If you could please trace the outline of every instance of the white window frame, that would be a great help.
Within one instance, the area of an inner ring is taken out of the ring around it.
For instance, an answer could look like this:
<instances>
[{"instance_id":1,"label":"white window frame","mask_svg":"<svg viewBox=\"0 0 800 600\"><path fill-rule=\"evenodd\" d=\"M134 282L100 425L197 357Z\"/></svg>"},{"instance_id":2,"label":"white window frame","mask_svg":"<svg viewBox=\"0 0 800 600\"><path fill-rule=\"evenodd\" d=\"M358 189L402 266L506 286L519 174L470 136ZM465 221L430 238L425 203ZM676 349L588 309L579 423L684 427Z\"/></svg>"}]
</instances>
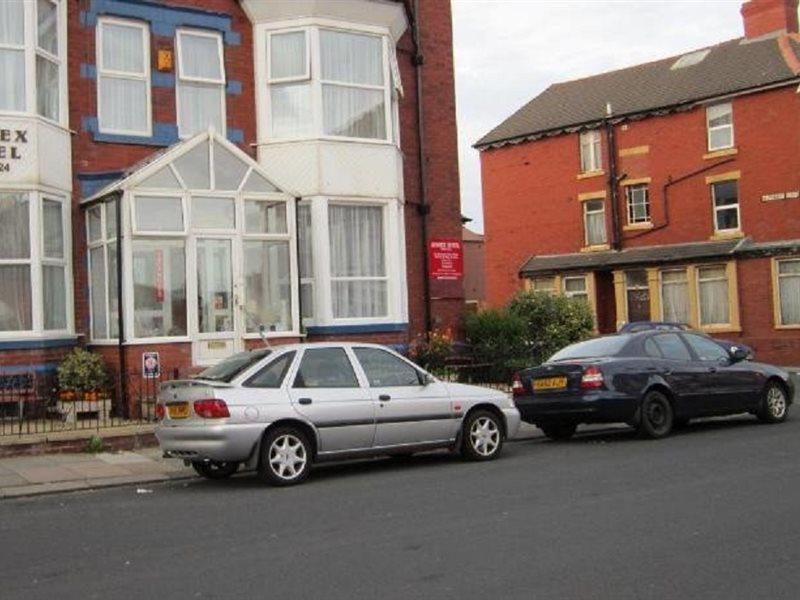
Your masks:
<instances>
[{"instance_id":1,"label":"white window frame","mask_svg":"<svg viewBox=\"0 0 800 600\"><path fill-rule=\"evenodd\" d=\"M314 253L313 234L314 228L312 203L308 201L302 201L295 205L296 217L294 222L298 223L300 218L298 213L300 208L308 209L309 213L309 234L312 240L309 249L310 255L309 259L311 264L311 274L304 276L300 273L300 259L299 250L297 258L298 269L297 272L299 280L299 293L302 289L302 286L309 286L312 305L311 315L304 317L301 310L304 307L298 306L298 314L304 325L313 325L316 317L316 285L315 278L317 270ZM299 249L299 227L296 233L298 248ZM298 292L298 302L300 297Z\"/></svg>"},{"instance_id":2,"label":"white window frame","mask_svg":"<svg viewBox=\"0 0 800 600\"><path fill-rule=\"evenodd\" d=\"M708 106L706 109L707 148L709 152L733 148L735 145L734 130L732 102L726 102ZM726 129L730 129L730 143L726 145L712 146L712 132L721 131ZM723 116L726 112L730 117L731 123L712 127L710 124L711 119ZM717 116L712 116L712 111L716 109L723 109L727 107L727 111Z\"/></svg>"},{"instance_id":3,"label":"white window frame","mask_svg":"<svg viewBox=\"0 0 800 600\"><path fill-rule=\"evenodd\" d=\"M109 269L109 254L108 249L111 244L117 245L117 237L108 237L108 229L107 224L109 218L116 219L116 212L112 215L108 214L110 208L115 206L114 202L102 202L90 207L85 211L85 222L87 246L86 258L87 262L87 270L88 304L90 317L89 328L89 338L91 342L114 342L118 341L118 336L111 337L111 320L117 316L116 312L112 313L110 299L111 299L110 288L111 281ZM104 275L104 298L106 322L105 327L106 336L101 338L94 337L94 326L95 318L92 300L92 249L103 248ZM100 238L91 240L89 227L90 211L97 207L100 212ZM125 301L118 298L118 304ZM118 230L115 235L119 236L120 232ZM121 256L117 257L118 264Z\"/></svg>"},{"instance_id":4,"label":"white window frame","mask_svg":"<svg viewBox=\"0 0 800 600\"><path fill-rule=\"evenodd\" d=\"M742 231L741 214L740 208L741 202L739 186L738 180L734 179L728 179L730 180L718 181L710 184L711 190L714 229L715 233L729 233ZM721 206L717 206L716 199L716 186L722 184L728 183L736 183L736 203ZM718 226L718 213L722 211L735 210L736 210L737 220L737 227L721 229Z\"/></svg>"},{"instance_id":5,"label":"white window frame","mask_svg":"<svg viewBox=\"0 0 800 600\"><path fill-rule=\"evenodd\" d=\"M593 173L602 171L602 145L600 131L596 129L584 131L579 134L580 162L581 173Z\"/></svg>"},{"instance_id":6,"label":"white window frame","mask_svg":"<svg viewBox=\"0 0 800 600\"><path fill-rule=\"evenodd\" d=\"M140 21L110 17L102 17L97 20L96 33L96 74L98 131L105 134L135 136L140 137L152 137L152 101L150 55L150 31L148 25ZM101 77L106 77L118 79L125 79L145 82L146 98L146 128L140 131L103 128L101 92ZM144 72L140 74L106 69L103 64L103 43L104 29L106 24L137 28L142 31L143 56L143 68Z\"/></svg>"},{"instance_id":7,"label":"white window frame","mask_svg":"<svg viewBox=\"0 0 800 600\"><path fill-rule=\"evenodd\" d=\"M54 64L57 70L59 78L58 85L58 115L55 120L38 112L38 84L36 87L36 103L35 112L42 118L50 122L61 123L64 119L63 115L64 109L62 80L64 77L64 70L61 57L63 55L62 46L62 38L64 34L62 30L62 15L60 3L56 0L44 0L55 7L57 18L56 26L57 44L57 51L59 55L54 55L50 52L40 47L38 43L38 0L34 2L36 17L36 29L34 37L34 47L35 51L34 64L34 78L36 78L36 59L40 57Z\"/></svg>"},{"instance_id":8,"label":"white window frame","mask_svg":"<svg viewBox=\"0 0 800 600\"><path fill-rule=\"evenodd\" d=\"M326 207L326 236L329 241L330 231L330 226L327 213L331 206L354 206L364 208L380 208L382 216L382 227L384 276L355 276L335 277L331 274L333 269L328 256L328 284L331 300L330 307L332 322L340 323L384 322L391 317L392 311L390 265L391 256L390 252L388 206L385 202L362 201L358 202L336 199L330 199ZM367 317L336 317L333 313L333 291L334 283L343 282L386 282L386 314Z\"/></svg>"},{"instance_id":9,"label":"white window frame","mask_svg":"<svg viewBox=\"0 0 800 600\"><path fill-rule=\"evenodd\" d=\"M176 117L180 139L185 139L200 132L189 134L181 132L180 98L181 90L181 82L198 83L209 87L218 85L220 94L220 113L222 130L218 132L224 137L227 130L226 95L226 82L227 78L224 57L224 46L222 36L219 32L186 28L178 28L175 35L175 47L177 51L177 65L175 76L176 102ZM218 53L220 68L220 79L187 76L183 74L183 60L181 48L181 36L189 36L213 38L217 41Z\"/></svg>"},{"instance_id":10,"label":"white window frame","mask_svg":"<svg viewBox=\"0 0 800 600\"><path fill-rule=\"evenodd\" d=\"M591 248L604 245L608 243L608 235L606 230L605 207L605 201L601 198L594 198L583 202L582 211L583 209L584 232L585 246ZM597 243L592 243L589 238L588 217L594 214L603 214L604 233L603 240ZM599 210L589 210L589 204L593 202L600 202L603 208Z\"/></svg>"},{"instance_id":11,"label":"white window frame","mask_svg":"<svg viewBox=\"0 0 800 600\"><path fill-rule=\"evenodd\" d=\"M70 204L67 197L61 192L56 192L46 188L34 189L13 189L1 188L0 193L23 194L27 196L29 213L28 223L30 248L28 258L12 259L0 259L1 265L24 265L29 267L31 290L30 299L31 329L12 331L0 331L0 340L70 337L74 336L74 306L72 260L72 237ZM63 266L65 270L66 328L57 330L44 329L43 266ZM61 222L64 247L63 258L44 258L43 213L43 200L59 201L62 207Z\"/></svg>"},{"instance_id":12,"label":"white window frame","mask_svg":"<svg viewBox=\"0 0 800 600\"><path fill-rule=\"evenodd\" d=\"M292 24L260 25L256 27L256 103L260 111L259 138L268 143L281 143L292 141L320 140L385 145L399 145L399 129L395 124L399 122L398 105L393 92L395 88L390 45L390 32L382 28L358 25L327 20L319 21L305 20L302 25ZM382 39L383 57L383 86L373 86L321 80L320 30L338 31L351 34L378 37ZM384 90L385 138L358 138L324 134L322 86L325 84ZM276 137L271 130L272 112L270 86L304 82L309 82L311 99L311 112L312 132L306 135L290 137ZM292 77L272 79L270 71L270 53L272 35L304 31L306 35L306 52L307 74Z\"/></svg>"},{"instance_id":13,"label":"white window frame","mask_svg":"<svg viewBox=\"0 0 800 600\"><path fill-rule=\"evenodd\" d=\"M651 223L651 209L649 194L649 184L644 183L625 186L627 217L628 224L631 225ZM636 219L634 208L636 204L644 205L646 214L645 218L641 219ZM638 198L638 204L636 195L637 192L643 192L643 197Z\"/></svg>"},{"instance_id":14,"label":"white window frame","mask_svg":"<svg viewBox=\"0 0 800 600\"><path fill-rule=\"evenodd\" d=\"M184 191L173 190L164 193L149 191L146 192L142 191L135 191L128 196L128 202L130 206L131 216L131 228L134 236L151 237L185 237L189 230L189 222L191 217L187 200L187 193ZM182 213L183 224L183 228L179 230L143 230L138 228L137 213L137 199L143 197L167 197L180 200Z\"/></svg>"},{"instance_id":15,"label":"white window frame","mask_svg":"<svg viewBox=\"0 0 800 600\"><path fill-rule=\"evenodd\" d=\"M561 277L561 291L564 296L568 298L580 297L585 298L586 302L590 303L590 297L588 277L585 275L566 275ZM567 291L567 282L572 280L579 280L583 282L584 290L579 292L575 291Z\"/></svg>"}]
</instances>

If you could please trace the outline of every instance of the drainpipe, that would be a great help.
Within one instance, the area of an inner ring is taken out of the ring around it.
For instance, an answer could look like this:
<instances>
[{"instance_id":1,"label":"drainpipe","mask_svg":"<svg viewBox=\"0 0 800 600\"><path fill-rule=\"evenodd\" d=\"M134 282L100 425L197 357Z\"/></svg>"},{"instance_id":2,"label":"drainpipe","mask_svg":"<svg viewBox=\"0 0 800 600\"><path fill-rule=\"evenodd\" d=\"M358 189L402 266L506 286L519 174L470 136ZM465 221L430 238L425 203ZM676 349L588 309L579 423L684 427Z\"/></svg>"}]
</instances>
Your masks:
<instances>
[{"instance_id":1,"label":"drainpipe","mask_svg":"<svg viewBox=\"0 0 800 600\"><path fill-rule=\"evenodd\" d=\"M610 195L611 218L612 222L611 241L611 250L620 250L621 246L621 234L619 225L618 206L618 193L617 154L614 125L611 121L612 113L611 103L607 103L606 108L606 117L603 122L606 132L609 157L609 170L608 183Z\"/></svg>"},{"instance_id":2,"label":"drainpipe","mask_svg":"<svg viewBox=\"0 0 800 600\"><path fill-rule=\"evenodd\" d=\"M425 159L425 134L423 104L423 86L422 67L424 63L424 57L422 49L421 33L419 29L419 0L413 0L413 12L408 2L403 2L411 24L415 53L413 59L416 76L417 128L418 137L419 185L419 202L417 206L417 211L421 219L421 235L423 266L423 277L424 313L425 331L429 332L432 328L430 283L429 278L428 251L428 228L427 219L430 209L427 199L427 167Z\"/></svg>"},{"instance_id":3,"label":"drainpipe","mask_svg":"<svg viewBox=\"0 0 800 600\"><path fill-rule=\"evenodd\" d=\"M300 251L301 247L299 234L300 228L300 203L303 198L299 197L295 197L295 238L297 262L297 275L298 307L298 332L303 333L303 314L302 293L302 289L300 267Z\"/></svg>"},{"instance_id":4,"label":"drainpipe","mask_svg":"<svg viewBox=\"0 0 800 600\"><path fill-rule=\"evenodd\" d=\"M123 417L128 417L129 411L127 397L127 363L124 345L125 334L124 329L124 321L123 270L123 255L122 242L123 238L122 217L122 193L116 192L115 197L116 245L117 259L116 264L118 308L117 312L118 328L118 363L120 382L120 394L122 402Z\"/></svg>"}]
</instances>

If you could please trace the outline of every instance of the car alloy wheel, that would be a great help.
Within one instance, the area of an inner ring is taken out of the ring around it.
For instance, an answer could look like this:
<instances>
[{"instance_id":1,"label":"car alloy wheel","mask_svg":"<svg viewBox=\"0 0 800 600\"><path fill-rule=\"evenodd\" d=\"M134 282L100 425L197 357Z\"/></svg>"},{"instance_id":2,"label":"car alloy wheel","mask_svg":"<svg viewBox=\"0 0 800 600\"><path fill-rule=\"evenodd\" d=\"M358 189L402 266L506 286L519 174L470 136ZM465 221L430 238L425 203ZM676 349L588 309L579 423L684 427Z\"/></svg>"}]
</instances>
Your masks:
<instances>
[{"instance_id":1,"label":"car alloy wheel","mask_svg":"<svg viewBox=\"0 0 800 600\"><path fill-rule=\"evenodd\" d=\"M462 428L461 452L465 459L480 461L493 459L498 455L503 443L503 435L501 425L496 415L489 411L479 410L468 415Z\"/></svg>"},{"instance_id":2,"label":"car alloy wheel","mask_svg":"<svg viewBox=\"0 0 800 600\"><path fill-rule=\"evenodd\" d=\"M661 438L667 436L672 430L674 417L673 410L668 398L662 392L654 390L646 394L641 405L641 423L639 429L640 434L645 437L654 438Z\"/></svg>"},{"instance_id":3,"label":"car alloy wheel","mask_svg":"<svg viewBox=\"0 0 800 600\"><path fill-rule=\"evenodd\" d=\"M261 462L259 468L259 474L261 478L272 485L285 486L299 483L307 477L311 463L311 454L310 445L303 433L292 427L280 427L267 433L262 443Z\"/></svg>"},{"instance_id":4,"label":"car alloy wheel","mask_svg":"<svg viewBox=\"0 0 800 600\"><path fill-rule=\"evenodd\" d=\"M788 406L786 394L782 386L774 382L770 382L767 386L765 390L761 409L758 415L762 421L770 423L777 423L785 420L788 412Z\"/></svg>"},{"instance_id":5,"label":"car alloy wheel","mask_svg":"<svg viewBox=\"0 0 800 600\"><path fill-rule=\"evenodd\" d=\"M271 445L269 451L269 465L275 475L288 481L294 478L303 471L307 461L307 456L305 448L300 440L296 437L290 434L286 434L276 439Z\"/></svg>"}]
</instances>

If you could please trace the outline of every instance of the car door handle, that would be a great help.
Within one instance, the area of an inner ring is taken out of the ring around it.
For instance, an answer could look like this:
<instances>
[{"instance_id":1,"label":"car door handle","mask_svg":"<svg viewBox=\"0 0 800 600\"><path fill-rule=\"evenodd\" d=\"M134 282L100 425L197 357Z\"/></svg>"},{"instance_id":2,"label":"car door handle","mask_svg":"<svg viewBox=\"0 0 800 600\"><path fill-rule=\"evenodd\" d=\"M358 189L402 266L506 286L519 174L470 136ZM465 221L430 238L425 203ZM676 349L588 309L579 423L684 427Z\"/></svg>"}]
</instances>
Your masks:
<instances>
[{"instance_id":1,"label":"car door handle","mask_svg":"<svg viewBox=\"0 0 800 600\"><path fill-rule=\"evenodd\" d=\"M312 399L310 398L301 398L297 401L302 405L308 405L312 404Z\"/></svg>"},{"instance_id":2,"label":"car door handle","mask_svg":"<svg viewBox=\"0 0 800 600\"><path fill-rule=\"evenodd\" d=\"M666 375L668 376L673 374L673 370L671 369L666 369L668 370L664 371L664 375Z\"/></svg>"},{"instance_id":3,"label":"car door handle","mask_svg":"<svg viewBox=\"0 0 800 600\"><path fill-rule=\"evenodd\" d=\"M381 394L383 395L379 395L379 400L382 401L387 401L391 400L391 396L386 394Z\"/></svg>"},{"instance_id":4,"label":"car door handle","mask_svg":"<svg viewBox=\"0 0 800 600\"><path fill-rule=\"evenodd\" d=\"M709 367L708 370L709 373L716 373L718 369L716 368L718 367Z\"/></svg>"}]
</instances>

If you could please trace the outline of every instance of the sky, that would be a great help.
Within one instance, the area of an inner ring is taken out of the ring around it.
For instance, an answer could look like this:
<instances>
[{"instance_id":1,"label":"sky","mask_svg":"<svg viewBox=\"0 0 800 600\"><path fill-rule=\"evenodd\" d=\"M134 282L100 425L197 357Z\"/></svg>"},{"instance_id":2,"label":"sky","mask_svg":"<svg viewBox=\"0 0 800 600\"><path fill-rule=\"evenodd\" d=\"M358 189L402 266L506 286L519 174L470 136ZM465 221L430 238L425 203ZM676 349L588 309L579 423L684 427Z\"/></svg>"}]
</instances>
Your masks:
<instances>
[{"instance_id":1,"label":"sky","mask_svg":"<svg viewBox=\"0 0 800 600\"><path fill-rule=\"evenodd\" d=\"M468 227L483 232L479 156L472 144L553 83L574 79L679 54L743 35L739 0L640 0L636 1L518 0L452 0L459 139L462 214L473 219Z\"/></svg>"}]
</instances>

